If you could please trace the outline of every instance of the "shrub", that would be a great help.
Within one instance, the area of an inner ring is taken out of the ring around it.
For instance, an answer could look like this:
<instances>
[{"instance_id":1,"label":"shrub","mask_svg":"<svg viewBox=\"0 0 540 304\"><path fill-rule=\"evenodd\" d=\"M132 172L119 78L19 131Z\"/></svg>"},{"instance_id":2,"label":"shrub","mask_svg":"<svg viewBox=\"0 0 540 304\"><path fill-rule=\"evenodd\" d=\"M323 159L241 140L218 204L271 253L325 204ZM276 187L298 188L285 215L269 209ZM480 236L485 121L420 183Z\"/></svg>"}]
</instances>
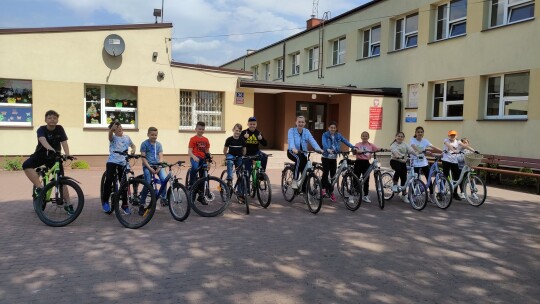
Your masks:
<instances>
[{"instance_id":1,"label":"shrub","mask_svg":"<svg viewBox=\"0 0 540 304\"><path fill-rule=\"evenodd\" d=\"M88 169L90 168L89 164L86 161L82 160L76 160L71 163L71 168L74 169Z\"/></svg>"},{"instance_id":2,"label":"shrub","mask_svg":"<svg viewBox=\"0 0 540 304\"><path fill-rule=\"evenodd\" d=\"M532 186L536 184L536 179L532 177L524 176L516 176L513 182L515 185L526 186ZM520 168L519 172L529 173L533 173L533 170L529 168Z\"/></svg>"},{"instance_id":3,"label":"shrub","mask_svg":"<svg viewBox=\"0 0 540 304\"><path fill-rule=\"evenodd\" d=\"M22 170L22 157L20 156L13 158L8 159L5 155L4 158L3 168L8 171L18 171Z\"/></svg>"}]
</instances>

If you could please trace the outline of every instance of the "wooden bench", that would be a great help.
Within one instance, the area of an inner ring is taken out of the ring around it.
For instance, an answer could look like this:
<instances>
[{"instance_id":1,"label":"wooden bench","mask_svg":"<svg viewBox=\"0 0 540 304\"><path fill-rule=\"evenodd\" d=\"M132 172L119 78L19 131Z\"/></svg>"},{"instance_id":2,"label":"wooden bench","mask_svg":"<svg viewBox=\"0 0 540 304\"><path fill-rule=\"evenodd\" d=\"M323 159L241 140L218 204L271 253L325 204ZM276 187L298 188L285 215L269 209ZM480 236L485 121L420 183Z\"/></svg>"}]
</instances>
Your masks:
<instances>
[{"instance_id":1,"label":"wooden bench","mask_svg":"<svg viewBox=\"0 0 540 304\"><path fill-rule=\"evenodd\" d=\"M500 174L514 175L535 178L537 179L536 188L536 193L540 195L540 159L516 157L493 155L484 155L481 167L475 167L476 170L490 172L499 174L499 182L500 180ZM532 169L533 173L518 171L522 168Z\"/></svg>"}]
</instances>

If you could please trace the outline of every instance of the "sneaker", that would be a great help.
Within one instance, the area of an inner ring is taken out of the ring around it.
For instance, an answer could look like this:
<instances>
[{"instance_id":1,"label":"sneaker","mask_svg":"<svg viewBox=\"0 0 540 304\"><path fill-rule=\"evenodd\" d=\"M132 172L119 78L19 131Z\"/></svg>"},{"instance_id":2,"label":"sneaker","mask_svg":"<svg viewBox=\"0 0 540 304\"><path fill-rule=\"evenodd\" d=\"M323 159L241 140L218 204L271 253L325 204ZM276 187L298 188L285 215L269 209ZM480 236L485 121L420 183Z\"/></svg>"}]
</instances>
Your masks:
<instances>
[{"instance_id":1,"label":"sneaker","mask_svg":"<svg viewBox=\"0 0 540 304\"><path fill-rule=\"evenodd\" d=\"M462 200L461 196L455 193L454 193L453 197L455 201L456 200L461 201Z\"/></svg>"},{"instance_id":2,"label":"sneaker","mask_svg":"<svg viewBox=\"0 0 540 304\"><path fill-rule=\"evenodd\" d=\"M400 197L403 202L408 204L409 202L410 204L409 198L408 200L407 195L400 195Z\"/></svg>"},{"instance_id":3,"label":"sneaker","mask_svg":"<svg viewBox=\"0 0 540 304\"><path fill-rule=\"evenodd\" d=\"M352 196L348 198L348 203L352 205L353 203L354 205L354 199Z\"/></svg>"},{"instance_id":4,"label":"sneaker","mask_svg":"<svg viewBox=\"0 0 540 304\"><path fill-rule=\"evenodd\" d=\"M111 211L111 207L109 202L102 202L102 208L105 213L110 213Z\"/></svg>"},{"instance_id":5,"label":"sneaker","mask_svg":"<svg viewBox=\"0 0 540 304\"><path fill-rule=\"evenodd\" d=\"M293 179L291 184L291 188L294 189L298 189L298 183L296 179Z\"/></svg>"},{"instance_id":6,"label":"sneaker","mask_svg":"<svg viewBox=\"0 0 540 304\"><path fill-rule=\"evenodd\" d=\"M74 215L75 213L73 206L74 205L67 205L67 203L64 207L64 209L68 214L69 215Z\"/></svg>"},{"instance_id":7,"label":"sneaker","mask_svg":"<svg viewBox=\"0 0 540 304\"><path fill-rule=\"evenodd\" d=\"M168 206L169 204L168 200L165 198L161 198L160 201L161 201L161 205L164 206Z\"/></svg>"},{"instance_id":8,"label":"sneaker","mask_svg":"<svg viewBox=\"0 0 540 304\"><path fill-rule=\"evenodd\" d=\"M392 188L392 192L396 193L397 191L398 193L398 186L397 185L393 185Z\"/></svg>"},{"instance_id":9,"label":"sneaker","mask_svg":"<svg viewBox=\"0 0 540 304\"><path fill-rule=\"evenodd\" d=\"M39 197L40 193L42 190L42 188L34 187L34 189L32 195L33 198L36 199Z\"/></svg>"},{"instance_id":10,"label":"sneaker","mask_svg":"<svg viewBox=\"0 0 540 304\"><path fill-rule=\"evenodd\" d=\"M331 192L330 196L330 200L333 202L337 201L336 200L336 198L333 192L332 194Z\"/></svg>"},{"instance_id":11,"label":"sneaker","mask_svg":"<svg viewBox=\"0 0 540 304\"><path fill-rule=\"evenodd\" d=\"M321 194L323 198L326 197L327 197L326 191L324 190L322 190Z\"/></svg>"},{"instance_id":12,"label":"sneaker","mask_svg":"<svg viewBox=\"0 0 540 304\"><path fill-rule=\"evenodd\" d=\"M146 207L145 209L144 205L140 205L139 207L138 214L140 216L144 216L145 212L146 212Z\"/></svg>"},{"instance_id":13,"label":"sneaker","mask_svg":"<svg viewBox=\"0 0 540 304\"><path fill-rule=\"evenodd\" d=\"M124 205L126 206L121 206L121 210L122 209L124 214L127 215L131 215L131 210L130 210L128 205Z\"/></svg>"},{"instance_id":14,"label":"sneaker","mask_svg":"<svg viewBox=\"0 0 540 304\"><path fill-rule=\"evenodd\" d=\"M467 199L466 198L464 193L459 193L459 197L463 200Z\"/></svg>"},{"instance_id":15,"label":"sneaker","mask_svg":"<svg viewBox=\"0 0 540 304\"><path fill-rule=\"evenodd\" d=\"M240 204L244 204L245 202L245 197L240 195L239 197L238 195L238 201Z\"/></svg>"},{"instance_id":16,"label":"sneaker","mask_svg":"<svg viewBox=\"0 0 540 304\"><path fill-rule=\"evenodd\" d=\"M367 203L371 203L371 201L369 197L369 195L368 197L367 195L363 197L362 201Z\"/></svg>"},{"instance_id":17,"label":"sneaker","mask_svg":"<svg viewBox=\"0 0 540 304\"><path fill-rule=\"evenodd\" d=\"M200 204L204 205L208 205L208 204L205 199L203 195L199 195L197 198L197 200Z\"/></svg>"},{"instance_id":18,"label":"sneaker","mask_svg":"<svg viewBox=\"0 0 540 304\"><path fill-rule=\"evenodd\" d=\"M232 179L227 179L226 183L228 187L232 189L232 185L233 187L232 183Z\"/></svg>"}]
</instances>

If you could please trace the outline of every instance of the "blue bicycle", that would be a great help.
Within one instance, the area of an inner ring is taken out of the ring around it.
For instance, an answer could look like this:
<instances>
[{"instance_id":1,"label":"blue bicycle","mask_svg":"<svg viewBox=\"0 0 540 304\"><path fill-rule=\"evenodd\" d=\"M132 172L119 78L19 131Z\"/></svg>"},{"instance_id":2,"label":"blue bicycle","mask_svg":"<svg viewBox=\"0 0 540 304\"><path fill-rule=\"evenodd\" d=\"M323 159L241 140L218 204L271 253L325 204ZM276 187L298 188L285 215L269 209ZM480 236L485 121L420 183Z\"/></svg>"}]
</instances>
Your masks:
<instances>
[{"instance_id":1,"label":"blue bicycle","mask_svg":"<svg viewBox=\"0 0 540 304\"><path fill-rule=\"evenodd\" d=\"M439 170L438 162L441 158L441 155L436 155L433 163L430 168L427 180L427 187L429 188L434 187L431 196L431 202L435 203L439 208L444 209L448 208L452 202L453 196L453 187L440 169Z\"/></svg>"}]
</instances>

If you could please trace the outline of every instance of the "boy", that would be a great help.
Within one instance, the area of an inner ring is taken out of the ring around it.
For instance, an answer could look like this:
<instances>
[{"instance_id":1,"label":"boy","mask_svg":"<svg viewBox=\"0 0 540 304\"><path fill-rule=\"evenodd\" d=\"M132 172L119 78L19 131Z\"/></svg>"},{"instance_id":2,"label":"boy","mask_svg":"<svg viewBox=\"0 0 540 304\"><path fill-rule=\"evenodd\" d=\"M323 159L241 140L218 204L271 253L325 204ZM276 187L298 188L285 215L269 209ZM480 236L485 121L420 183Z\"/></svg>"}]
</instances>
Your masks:
<instances>
[{"instance_id":1,"label":"boy","mask_svg":"<svg viewBox=\"0 0 540 304\"><path fill-rule=\"evenodd\" d=\"M263 137L260 131L256 129L257 127L257 122L256 117L250 117L248 120L248 129L242 131L240 136L244 138L246 142L246 155L250 156L257 155L260 157L261 163L261 171L265 172L267 164L267 160L268 158L266 154L259 150L259 143L263 146L267 146L267 141ZM251 173L252 161L250 160L245 162L246 170Z\"/></svg>"},{"instance_id":2,"label":"boy","mask_svg":"<svg viewBox=\"0 0 540 304\"><path fill-rule=\"evenodd\" d=\"M112 191L112 186L115 180L116 179L121 177L123 173L123 169L126 164L126 160L124 156L113 151L122 152L127 152L129 147L131 150L131 154L135 153L136 148L129 136L123 134L123 129L121 125L117 120L109 125L108 140L109 138L109 150L110 154L106 166L106 175L102 199L102 208L105 213L110 213L111 209L110 202L108 201ZM128 206L122 206L122 208L126 214L130 213Z\"/></svg>"},{"instance_id":3,"label":"boy","mask_svg":"<svg viewBox=\"0 0 540 304\"><path fill-rule=\"evenodd\" d=\"M223 152L226 156L227 172L227 182L229 186L231 186L233 177L233 160L235 157L245 155L246 151L245 142L244 138L240 136L242 129L242 125L238 123L233 127L233 136L227 138L224 147ZM234 164L236 168L241 164L242 159L238 159L234 160Z\"/></svg>"},{"instance_id":4,"label":"boy","mask_svg":"<svg viewBox=\"0 0 540 304\"><path fill-rule=\"evenodd\" d=\"M191 166L192 166L190 173L190 187L194 184L197 178L197 172L203 165L207 154L210 154L210 144L208 139L203 136L205 129L205 122L199 121L196 125L196 135L190 138L188 146L188 153L190 157ZM206 204L203 196L199 195L197 199L201 204Z\"/></svg>"},{"instance_id":5,"label":"boy","mask_svg":"<svg viewBox=\"0 0 540 304\"><path fill-rule=\"evenodd\" d=\"M163 151L161 143L157 141L158 133L158 129L154 127L149 127L147 135L148 139L142 142L140 148L140 152L143 157L142 162L144 177L147 182L151 184L153 175L158 174L161 182L163 182L166 178L165 170L162 168L158 168L158 172L151 167L157 165L162 162L163 155ZM162 205L167 205L166 194L164 190L161 197ZM141 197L145 197L148 193L141 193Z\"/></svg>"},{"instance_id":6,"label":"boy","mask_svg":"<svg viewBox=\"0 0 540 304\"><path fill-rule=\"evenodd\" d=\"M38 197L42 187L38 175L34 169L42 165L46 165L49 169L55 164L55 154L63 149L66 156L69 156L69 147L67 141L68 139L64 129L61 125L58 125L59 114L55 110L50 110L45 113L45 119L46 125L40 126L37 131L38 144L34 152L22 165L25 173L29 180L34 184L35 188L33 195L34 199Z\"/></svg>"}]
</instances>

